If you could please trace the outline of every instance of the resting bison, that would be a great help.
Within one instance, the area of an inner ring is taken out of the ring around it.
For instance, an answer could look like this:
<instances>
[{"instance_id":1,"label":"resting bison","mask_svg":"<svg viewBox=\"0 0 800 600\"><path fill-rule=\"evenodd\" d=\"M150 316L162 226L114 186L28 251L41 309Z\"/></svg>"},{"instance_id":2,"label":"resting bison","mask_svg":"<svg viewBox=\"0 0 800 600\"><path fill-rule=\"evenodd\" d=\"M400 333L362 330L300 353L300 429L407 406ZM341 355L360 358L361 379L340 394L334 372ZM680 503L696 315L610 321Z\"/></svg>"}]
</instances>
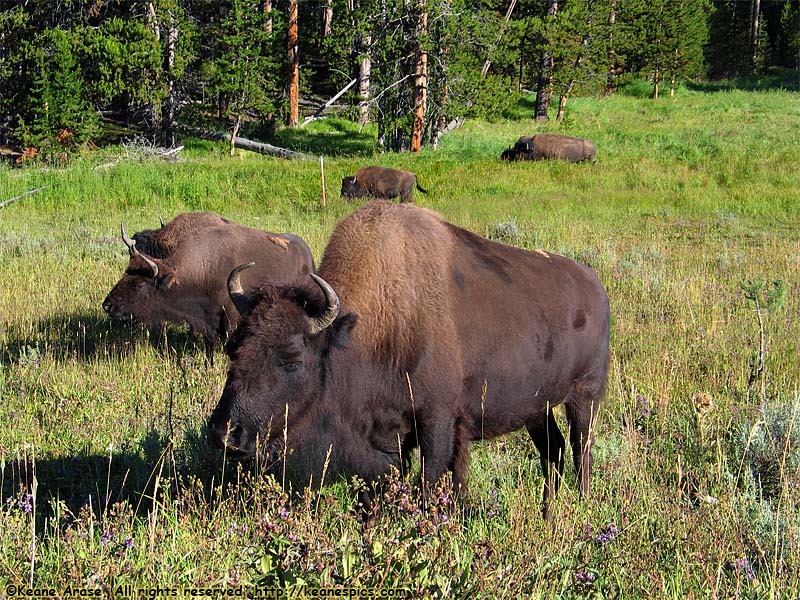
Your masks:
<instances>
[{"instance_id":1,"label":"resting bison","mask_svg":"<svg viewBox=\"0 0 800 600\"><path fill-rule=\"evenodd\" d=\"M501 155L502 160L535 160L552 159L565 160L571 162L578 162L595 159L596 153L596 147L594 143L586 139L556 134L536 134L538 135L520 137L513 148L505 150Z\"/></svg>"},{"instance_id":2,"label":"resting bison","mask_svg":"<svg viewBox=\"0 0 800 600\"><path fill-rule=\"evenodd\" d=\"M355 176L342 178L341 197L356 198L367 196L382 199L389 199L399 196L402 202L413 202L413 190L415 186L421 193L429 193L419 185L414 173L397 169L375 166L369 166L358 170Z\"/></svg>"},{"instance_id":3,"label":"resting bison","mask_svg":"<svg viewBox=\"0 0 800 600\"><path fill-rule=\"evenodd\" d=\"M272 456L281 451L285 427L289 449L285 456L286 477L296 486L319 485L324 465L326 477L357 475L366 481L377 481L406 458L405 453L419 445L425 483L432 483L451 470L456 488L466 480L470 441L490 438L525 427L540 453L545 480L544 515L555 496L563 467L564 439L553 416L553 407L565 404L575 467L582 492L589 492L593 420L605 388L609 337L609 307L606 291L592 270L564 257L540 251L530 252L487 240L442 220L436 213L413 206L375 200L337 224L314 282L295 287L265 286L252 293L244 292L238 280L242 266L231 273L228 291L243 320L225 347L230 359L226 385L208 424L211 441L234 455L254 456L259 446ZM274 470L283 470L283 459Z\"/></svg>"},{"instance_id":4,"label":"resting bison","mask_svg":"<svg viewBox=\"0 0 800 600\"><path fill-rule=\"evenodd\" d=\"M239 225L212 213L183 213L161 229L142 232L130 239L122 228L122 237L130 251L130 262L123 276L103 301L103 308L113 319L144 324L163 322L186 323L194 334L202 338L209 353L228 336L238 323L239 315L230 300L226 284L228 275L233 268L244 261L254 261L256 266L248 273L246 284L253 287L264 282L290 283L314 270L313 256L303 239L291 234L273 234ZM147 251L140 250L140 243Z\"/></svg>"}]
</instances>

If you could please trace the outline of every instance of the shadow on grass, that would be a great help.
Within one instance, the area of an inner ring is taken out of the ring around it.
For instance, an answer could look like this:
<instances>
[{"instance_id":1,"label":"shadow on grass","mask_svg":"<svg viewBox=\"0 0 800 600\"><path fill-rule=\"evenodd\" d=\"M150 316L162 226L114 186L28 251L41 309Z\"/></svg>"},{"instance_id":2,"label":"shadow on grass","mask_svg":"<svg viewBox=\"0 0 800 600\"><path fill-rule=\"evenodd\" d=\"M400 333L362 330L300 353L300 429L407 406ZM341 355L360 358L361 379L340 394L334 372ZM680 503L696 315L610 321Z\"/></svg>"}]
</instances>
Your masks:
<instances>
[{"instance_id":1,"label":"shadow on grass","mask_svg":"<svg viewBox=\"0 0 800 600\"><path fill-rule=\"evenodd\" d=\"M377 149L377 141L374 131L370 129L361 129L357 123L336 119L326 119L323 123L307 128L283 128L275 132L269 142L275 145L314 155L335 156L373 156Z\"/></svg>"},{"instance_id":2,"label":"shadow on grass","mask_svg":"<svg viewBox=\"0 0 800 600\"><path fill-rule=\"evenodd\" d=\"M0 345L0 361L6 364L34 365L46 354L60 361L71 359L86 361L99 358L122 359L133 353L137 344L145 342L158 352L180 358L186 354L205 354L203 342L190 334L188 329L169 325L147 327L120 323L96 314L57 314L30 324L9 323L6 327L5 342Z\"/></svg>"},{"instance_id":3,"label":"shadow on grass","mask_svg":"<svg viewBox=\"0 0 800 600\"><path fill-rule=\"evenodd\" d=\"M529 120L534 118L536 106L536 101L535 96L529 95L519 95L515 103L502 111L502 117L511 120Z\"/></svg>"},{"instance_id":4,"label":"shadow on grass","mask_svg":"<svg viewBox=\"0 0 800 600\"><path fill-rule=\"evenodd\" d=\"M42 458L26 455L14 457L0 455L4 462L0 487L0 502L9 510L32 511L31 495L36 483L36 510L37 532L44 533L46 520L54 516L65 517L58 507L60 502L75 518L89 508L97 518L103 516L116 504L125 502L133 513L141 517L153 509L154 496L162 501L164 496L178 502L186 499L188 493L207 505L237 492L234 486L226 483L238 481L243 471L252 475L258 473L252 462L224 461L222 452L209 444L206 425L187 433L179 446L172 444L167 434L152 429L141 439L104 454L82 454L53 458Z\"/></svg>"},{"instance_id":5,"label":"shadow on grass","mask_svg":"<svg viewBox=\"0 0 800 600\"><path fill-rule=\"evenodd\" d=\"M800 70L781 69L771 71L764 75L760 76L736 77L728 79L694 82L686 82L685 87L690 90L709 93L718 92L725 92L733 90L754 91L761 91L784 90L800 92Z\"/></svg>"}]
</instances>

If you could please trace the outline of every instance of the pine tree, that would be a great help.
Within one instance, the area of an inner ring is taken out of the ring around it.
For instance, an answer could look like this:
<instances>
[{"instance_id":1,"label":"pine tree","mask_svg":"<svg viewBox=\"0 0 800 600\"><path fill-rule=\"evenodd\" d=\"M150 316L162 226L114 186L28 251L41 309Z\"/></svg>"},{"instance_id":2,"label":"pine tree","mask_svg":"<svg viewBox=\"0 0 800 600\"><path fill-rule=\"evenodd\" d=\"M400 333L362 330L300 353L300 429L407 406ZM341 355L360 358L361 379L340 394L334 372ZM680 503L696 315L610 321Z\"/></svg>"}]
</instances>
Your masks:
<instances>
[{"instance_id":1,"label":"pine tree","mask_svg":"<svg viewBox=\"0 0 800 600\"><path fill-rule=\"evenodd\" d=\"M275 99L279 96L282 83L277 75L281 68L274 54L274 32L267 25L268 19L274 19L274 15L263 10L263 0L231 0L227 12L222 16L214 35L214 60L204 72L209 79L212 93L225 97L223 116L231 126L231 153L233 153L233 144L245 119L261 119L277 110Z\"/></svg>"},{"instance_id":2,"label":"pine tree","mask_svg":"<svg viewBox=\"0 0 800 600\"><path fill-rule=\"evenodd\" d=\"M78 58L72 50L77 44L70 32L60 29L50 29L27 44L25 50L32 57L35 68L32 87L29 94L27 112L20 116L20 135L25 146L35 146L41 156L64 151L95 138L99 133L99 120L96 112L86 98L84 82L79 67Z\"/></svg>"}]
</instances>

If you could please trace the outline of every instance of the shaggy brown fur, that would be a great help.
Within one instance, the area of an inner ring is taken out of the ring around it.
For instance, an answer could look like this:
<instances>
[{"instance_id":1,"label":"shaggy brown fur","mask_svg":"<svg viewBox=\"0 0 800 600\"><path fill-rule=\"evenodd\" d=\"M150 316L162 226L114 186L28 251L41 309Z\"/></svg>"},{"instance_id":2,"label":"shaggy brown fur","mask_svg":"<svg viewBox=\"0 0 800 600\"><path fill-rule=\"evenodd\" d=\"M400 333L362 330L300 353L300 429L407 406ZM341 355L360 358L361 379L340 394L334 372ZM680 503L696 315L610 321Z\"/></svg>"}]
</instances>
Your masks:
<instances>
[{"instance_id":1,"label":"shaggy brown fur","mask_svg":"<svg viewBox=\"0 0 800 600\"><path fill-rule=\"evenodd\" d=\"M402 202L413 202L413 191L414 187L422 193L428 193L419 184L414 173L397 169L375 166L370 166L360 169L353 177L343 177L342 182L341 195L348 198L369 197L381 199L389 199L400 196Z\"/></svg>"},{"instance_id":2,"label":"shaggy brown fur","mask_svg":"<svg viewBox=\"0 0 800 600\"><path fill-rule=\"evenodd\" d=\"M243 278L248 290L269 282L290 283L314 271L314 262L310 250L302 239L292 234L274 234L239 225L212 213L184 213L159 230L134 235L137 253L133 253L125 273L103 302L103 308L113 319L144 324L166 322L187 324L195 335L202 337L208 350L225 341L238 323L239 315L228 296L227 279L232 269L243 262L255 261L256 265ZM143 254L159 268L157 276L144 258ZM140 240L147 251L139 249Z\"/></svg>"},{"instance_id":3,"label":"shaggy brown fur","mask_svg":"<svg viewBox=\"0 0 800 600\"><path fill-rule=\"evenodd\" d=\"M520 137L513 148L505 150L501 155L502 160L542 160L546 159L563 160L571 162L578 162L590 160L594 160L596 156L596 145L589 140L557 134L536 134L538 135Z\"/></svg>"},{"instance_id":4,"label":"shaggy brown fur","mask_svg":"<svg viewBox=\"0 0 800 600\"><path fill-rule=\"evenodd\" d=\"M413 206L374 201L337 224L318 272L337 292L341 305L338 316L328 328L313 334L309 319L324 313L327 304L315 283L299 288L265 288L251 298L250 308L227 348L231 360L226 387L209 423L212 441L232 452L251 456L258 445L282 435L287 407L290 455L286 459L287 476L298 485L317 484L327 459L327 477L357 475L369 482L382 478L394 466L400 467L405 454L419 445L425 482L433 482L450 470L457 488L466 482L470 441L489 438L526 427L540 453L546 479L544 511L555 496L563 465L564 441L552 413L554 406L565 404L575 465L582 492L589 492L591 429L604 389L608 361L609 309L605 290L591 269L556 254L529 252L490 241L442 220L436 213Z\"/></svg>"}]
</instances>

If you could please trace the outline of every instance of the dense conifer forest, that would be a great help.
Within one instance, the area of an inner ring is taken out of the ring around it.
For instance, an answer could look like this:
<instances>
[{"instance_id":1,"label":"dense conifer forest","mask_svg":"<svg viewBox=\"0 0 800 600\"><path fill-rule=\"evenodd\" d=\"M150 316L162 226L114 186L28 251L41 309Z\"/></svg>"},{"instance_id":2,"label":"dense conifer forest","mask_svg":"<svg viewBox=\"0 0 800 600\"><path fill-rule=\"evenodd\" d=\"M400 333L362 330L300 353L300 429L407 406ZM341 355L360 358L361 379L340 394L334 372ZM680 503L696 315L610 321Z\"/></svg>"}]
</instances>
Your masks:
<instances>
[{"instance_id":1,"label":"dense conifer forest","mask_svg":"<svg viewBox=\"0 0 800 600\"><path fill-rule=\"evenodd\" d=\"M332 114L374 125L379 146L400 151L433 144L468 117L493 117L505 113L527 91L537 95L532 117L563 119L570 96L612 94L621 83L636 77L650 81L652 96L672 93L676 85L716 78L750 77L797 69L800 61L800 0L228 0L222 3L199 0L5 0L0 11L0 144L16 150L16 156L61 156L100 141L105 123L117 122L145 133L158 145L175 146L179 126L195 127L265 140L277 126L300 126L313 115Z\"/></svg>"}]
</instances>

